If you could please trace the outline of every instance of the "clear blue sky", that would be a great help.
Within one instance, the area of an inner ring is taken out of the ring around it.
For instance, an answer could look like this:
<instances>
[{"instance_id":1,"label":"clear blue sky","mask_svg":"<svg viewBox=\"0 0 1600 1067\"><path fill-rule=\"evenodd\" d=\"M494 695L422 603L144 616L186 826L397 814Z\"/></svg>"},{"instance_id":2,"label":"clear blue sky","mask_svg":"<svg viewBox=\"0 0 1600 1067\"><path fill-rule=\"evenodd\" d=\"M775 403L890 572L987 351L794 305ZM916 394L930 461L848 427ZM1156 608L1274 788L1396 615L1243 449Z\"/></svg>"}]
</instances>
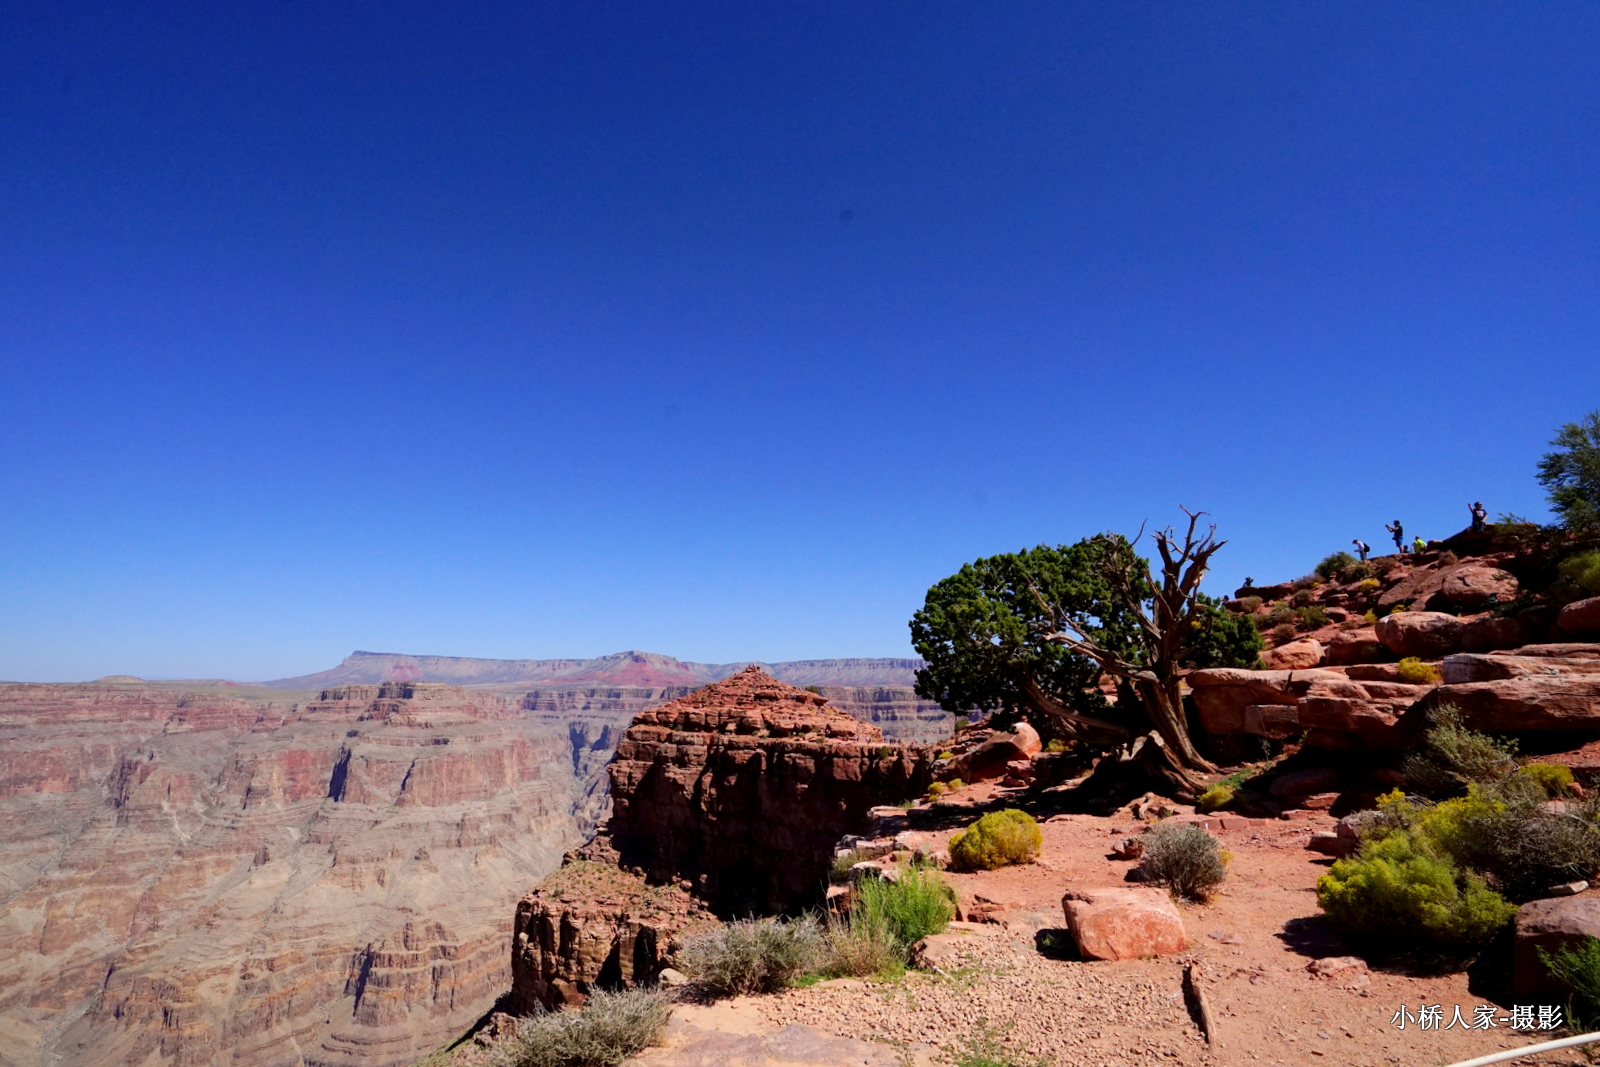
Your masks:
<instances>
[{"instance_id":1,"label":"clear blue sky","mask_svg":"<svg viewBox=\"0 0 1600 1067\"><path fill-rule=\"evenodd\" d=\"M931 583L975 556L1179 518L1178 504L1209 509L1226 537L1213 588L1288 578L1396 516L1430 538L1461 528L1469 501L1543 517L1533 466L1556 426L1600 405L1600 7L1592 3L1117 3L447 4L248 0L229 4L87 3L0 5L0 679L277 676L329 667L352 648L497 657L595 655L635 647L706 661L910 654L906 621Z\"/></svg>"}]
</instances>

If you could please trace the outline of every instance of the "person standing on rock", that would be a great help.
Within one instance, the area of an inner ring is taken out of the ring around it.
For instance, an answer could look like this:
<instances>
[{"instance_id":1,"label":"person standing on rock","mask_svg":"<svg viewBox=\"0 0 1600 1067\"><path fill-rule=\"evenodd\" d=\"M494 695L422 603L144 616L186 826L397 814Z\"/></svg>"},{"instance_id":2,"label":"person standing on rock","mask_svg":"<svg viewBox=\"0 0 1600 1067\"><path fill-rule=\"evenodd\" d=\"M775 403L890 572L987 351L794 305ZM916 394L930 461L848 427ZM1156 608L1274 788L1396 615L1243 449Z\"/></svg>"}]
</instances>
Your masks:
<instances>
[{"instance_id":1,"label":"person standing on rock","mask_svg":"<svg viewBox=\"0 0 1600 1067\"><path fill-rule=\"evenodd\" d=\"M1353 539L1352 544L1356 547L1359 558L1362 562L1366 562L1370 551L1370 546L1359 538Z\"/></svg>"},{"instance_id":2,"label":"person standing on rock","mask_svg":"<svg viewBox=\"0 0 1600 1067\"><path fill-rule=\"evenodd\" d=\"M1406 550L1404 543L1403 532L1403 527L1399 519L1395 519L1392 525L1386 523L1385 530L1391 533L1396 547L1397 553L1404 554Z\"/></svg>"},{"instance_id":3,"label":"person standing on rock","mask_svg":"<svg viewBox=\"0 0 1600 1067\"><path fill-rule=\"evenodd\" d=\"M1471 516L1471 531L1476 532L1481 532L1485 529L1487 512L1480 501L1472 504L1469 509Z\"/></svg>"}]
</instances>

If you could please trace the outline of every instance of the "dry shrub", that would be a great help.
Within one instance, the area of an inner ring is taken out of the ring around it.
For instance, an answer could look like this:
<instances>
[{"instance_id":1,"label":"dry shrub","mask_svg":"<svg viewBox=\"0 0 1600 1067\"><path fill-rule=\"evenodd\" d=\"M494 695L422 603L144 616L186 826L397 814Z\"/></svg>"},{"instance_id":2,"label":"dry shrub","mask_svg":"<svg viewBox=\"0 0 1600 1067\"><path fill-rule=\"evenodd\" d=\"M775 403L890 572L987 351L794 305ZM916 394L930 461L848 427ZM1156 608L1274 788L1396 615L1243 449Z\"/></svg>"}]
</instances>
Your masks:
<instances>
[{"instance_id":1,"label":"dry shrub","mask_svg":"<svg viewBox=\"0 0 1600 1067\"><path fill-rule=\"evenodd\" d=\"M493 1059L494 1067L613 1067L655 1043L671 1009L666 997L653 990L635 990L626 992L594 992L582 1011L540 1012L519 1021L515 1034L497 1046Z\"/></svg>"},{"instance_id":2,"label":"dry shrub","mask_svg":"<svg viewBox=\"0 0 1600 1067\"><path fill-rule=\"evenodd\" d=\"M1164 822L1156 825L1143 838L1144 850L1139 868L1144 881L1166 886L1174 895L1183 899L1203 900L1226 878L1226 857L1211 834L1196 825Z\"/></svg>"},{"instance_id":3,"label":"dry shrub","mask_svg":"<svg viewBox=\"0 0 1600 1067\"><path fill-rule=\"evenodd\" d=\"M821 926L810 916L790 921L768 918L738 921L700 935L684 945L681 957L690 977L716 995L732 995L774 992L791 984L795 978L823 962L826 947Z\"/></svg>"}]
</instances>

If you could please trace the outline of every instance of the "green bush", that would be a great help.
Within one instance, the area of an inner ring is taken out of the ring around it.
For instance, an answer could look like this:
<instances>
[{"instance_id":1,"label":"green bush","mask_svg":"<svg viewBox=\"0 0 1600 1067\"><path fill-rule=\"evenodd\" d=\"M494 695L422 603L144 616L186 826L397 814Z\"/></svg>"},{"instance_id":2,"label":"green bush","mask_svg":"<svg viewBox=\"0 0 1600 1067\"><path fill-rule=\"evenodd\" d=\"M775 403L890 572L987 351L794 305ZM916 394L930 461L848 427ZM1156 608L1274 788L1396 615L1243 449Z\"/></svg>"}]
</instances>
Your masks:
<instances>
[{"instance_id":1,"label":"green bush","mask_svg":"<svg viewBox=\"0 0 1600 1067\"><path fill-rule=\"evenodd\" d=\"M1359 561L1348 552L1337 551L1324 558L1315 569L1315 573L1325 580L1331 580Z\"/></svg>"},{"instance_id":2,"label":"green bush","mask_svg":"<svg viewBox=\"0 0 1600 1067\"><path fill-rule=\"evenodd\" d=\"M1552 798L1564 795L1575 782L1571 769L1565 765L1546 762L1532 762L1522 766L1523 772L1533 778L1544 790L1547 796Z\"/></svg>"},{"instance_id":3,"label":"green bush","mask_svg":"<svg viewBox=\"0 0 1600 1067\"><path fill-rule=\"evenodd\" d=\"M951 864L954 869L969 871L995 869L1002 866L1030 862L1037 857L1043 842L1042 830L1031 815L1016 809L1005 809L983 815L966 830L950 839Z\"/></svg>"},{"instance_id":4,"label":"green bush","mask_svg":"<svg viewBox=\"0 0 1600 1067\"><path fill-rule=\"evenodd\" d=\"M935 781L929 786L927 795L930 800L935 800L939 798L949 791L949 786L943 782Z\"/></svg>"},{"instance_id":5,"label":"green bush","mask_svg":"<svg viewBox=\"0 0 1600 1067\"><path fill-rule=\"evenodd\" d=\"M1195 806L1198 811L1209 812L1217 810L1232 802L1236 794L1234 787L1220 781L1208 787L1196 797Z\"/></svg>"},{"instance_id":6,"label":"green bush","mask_svg":"<svg viewBox=\"0 0 1600 1067\"><path fill-rule=\"evenodd\" d=\"M1372 579L1375 569L1374 565L1368 561L1355 560L1349 565L1341 569L1338 575L1338 581L1342 584L1360 583L1364 589L1367 581Z\"/></svg>"},{"instance_id":7,"label":"green bush","mask_svg":"<svg viewBox=\"0 0 1600 1067\"><path fill-rule=\"evenodd\" d=\"M1570 582L1582 593L1589 596L1600 595L1600 551L1589 551L1572 556L1562 562L1557 569L1560 576Z\"/></svg>"},{"instance_id":8,"label":"green bush","mask_svg":"<svg viewBox=\"0 0 1600 1067\"><path fill-rule=\"evenodd\" d=\"M860 923L870 928L883 927L900 946L907 948L924 937L943 931L954 914L953 893L936 871L930 867L912 866L901 871L893 881L885 879L867 879L858 884L850 918L851 924Z\"/></svg>"},{"instance_id":9,"label":"green bush","mask_svg":"<svg viewBox=\"0 0 1600 1067\"><path fill-rule=\"evenodd\" d=\"M1296 614L1298 627L1303 630L1312 630L1319 629L1329 624L1329 618L1323 608L1319 605L1310 605L1297 610Z\"/></svg>"},{"instance_id":10,"label":"green bush","mask_svg":"<svg viewBox=\"0 0 1600 1067\"><path fill-rule=\"evenodd\" d=\"M1271 635L1282 643L1296 637L1297 629L1294 623L1286 622L1273 627L1271 631Z\"/></svg>"},{"instance_id":11,"label":"green bush","mask_svg":"<svg viewBox=\"0 0 1600 1067\"><path fill-rule=\"evenodd\" d=\"M1489 784L1502 780L1516 769L1514 742L1502 741L1466 728L1462 723L1459 710L1452 705L1442 705L1428 712L1429 727L1425 732L1422 745L1407 755L1402 766L1411 786L1426 796L1443 797L1463 793L1470 783Z\"/></svg>"},{"instance_id":12,"label":"green bush","mask_svg":"<svg viewBox=\"0 0 1600 1067\"><path fill-rule=\"evenodd\" d=\"M871 918L853 909L848 918L830 918L825 930L825 959L818 971L825 977L865 977L897 973L905 966L905 949L895 937L883 917Z\"/></svg>"},{"instance_id":13,"label":"green bush","mask_svg":"<svg viewBox=\"0 0 1600 1067\"><path fill-rule=\"evenodd\" d=\"M1600 1013L1600 938L1586 937L1581 941L1563 945L1553 953L1540 946L1537 955L1550 974L1570 991L1571 995L1568 1005L1568 1026L1577 1031L1591 1031Z\"/></svg>"},{"instance_id":14,"label":"green bush","mask_svg":"<svg viewBox=\"0 0 1600 1067\"><path fill-rule=\"evenodd\" d=\"M1294 608L1303 608L1309 606L1313 600L1313 593L1311 589L1299 589L1291 595L1290 602Z\"/></svg>"},{"instance_id":15,"label":"green bush","mask_svg":"<svg viewBox=\"0 0 1600 1067\"><path fill-rule=\"evenodd\" d=\"M1205 830L1195 825L1165 822L1156 824L1142 839L1144 850L1141 858L1140 869L1144 881L1165 886L1176 896L1184 899L1203 900L1226 878L1226 854L1220 850L1217 840Z\"/></svg>"},{"instance_id":16,"label":"green bush","mask_svg":"<svg viewBox=\"0 0 1600 1067\"><path fill-rule=\"evenodd\" d=\"M1261 607L1263 600L1260 596L1251 595L1239 599L1235 602L1236 610L1243 614L1252 614Z\"/></svg>"},{"instance_id":17,"label":"green bush","mask_svg":"<svg viewBox=\"0 0 1600 1067\"><path fill-rule=\"evenodd\" d=\"M623 992L595 991L582 1011L541 1012L520 1020L512 1036L497 1045L493 1057L494 1067L613 1067L655 1043L669 1015L670 1005L665 997L652 989Z\"/></svg>"},{"instance_id":18,"label":"green bush","mask_svg":"<svg viewBox=\"0 0 1600 1067\"><path fill-rule=\"evenodd\" d=\"M858 849L851 849L841 854L836 854L830 865L829 879L831 884L845 884L851 880L851 868L857 863L863 862L874 858L862 850Z\"/></svg>"},{"instance_id":19,"label":"green bush","mask_svg":"<svg viewBox=\"0 0 1600 1067\"><path fill-rule=\"evenodd\" d=\"M1357 856L1337 861L1317 882L1317 901L1329 918L1347 930L1393 948L1418 947L1454 954L1470 952L1485 944L1514 917L1517 909L1487 887L1479 875L1459 871L1453 864L1422 849L1408 831L1397 829L1363 843Z\"/></svg>"},{"instance_id":20,"label":"green bush","mask_svg":"<svg viewBox=\"0 0 1600 1067\"><path fill-rule=\"evenodd\" d=\"M1567 815L1546 810L1544 790L1533 777L1518 773L1501 785L1508 799L1475 788L1465 797L1444 801L1418 814L1414 832L1418 839L1462 867L1480 873L1511 900L1523 901L1540 897L1550 885L1592 877L1600 865L1600 831L1590 810Z\"/></svg>"},{"instance_id":21,"label":"green bush","mask_svg":"<svg viewBox=\"0 0 1600 1067\"><path fill-rule=\"evenodd\" d=\"M807 917L790 921L768 918L738 921L691 939L682 950L682 959L689 976L716 995L729 995L773 992L792 983L795 978L823 962L826 947L822 929L815 919Z\"/></svg>"},{"instance_id":22,"label":"green bush","mask_svg":"<svg viewBox=\"0 0 1600 1067\"><path fill-rule=\"evenodd\" d=\"M1378 579L1369 577L1361 581L1359 585L1360 590L1366 592L1376 591L1382 586Z\"/></svg>"},{"instance_id":23,"label":"green bush","mask_svg":"<svg viewBox=\"0 0 1600 1067\"><path fill-rule=\"evenodd\" d=\"M1400 681L1410 684L1437 684L1440 680L1440 672L1435 666L1416 657L1403 657L1397 665L1397 674Z\"/></svg>"}]
</instances>

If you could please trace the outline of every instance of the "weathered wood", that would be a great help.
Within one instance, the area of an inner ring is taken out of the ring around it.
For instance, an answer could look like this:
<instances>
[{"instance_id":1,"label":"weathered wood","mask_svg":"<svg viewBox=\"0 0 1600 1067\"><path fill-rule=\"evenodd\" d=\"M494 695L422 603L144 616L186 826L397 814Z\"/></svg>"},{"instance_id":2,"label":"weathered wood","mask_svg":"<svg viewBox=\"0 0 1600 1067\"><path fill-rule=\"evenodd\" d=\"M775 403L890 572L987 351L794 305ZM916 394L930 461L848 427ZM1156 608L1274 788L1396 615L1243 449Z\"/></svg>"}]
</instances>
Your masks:
<instances>
[{"instance_id":1,"label":"weathered wood","mask_svg":"<svg viewBox=\"0 0 1600 1067\"><path fill-rule=\"evenodd\" d=\"M1204 990L1197 975L1198 964L1192 962L1185 966L1183 981L1185 995L1191 1006L1200 1028L1208 1043L1215 1045L1218 1041L1218 1031L1216 1022Z\"/></svg>"}]
</instances>

